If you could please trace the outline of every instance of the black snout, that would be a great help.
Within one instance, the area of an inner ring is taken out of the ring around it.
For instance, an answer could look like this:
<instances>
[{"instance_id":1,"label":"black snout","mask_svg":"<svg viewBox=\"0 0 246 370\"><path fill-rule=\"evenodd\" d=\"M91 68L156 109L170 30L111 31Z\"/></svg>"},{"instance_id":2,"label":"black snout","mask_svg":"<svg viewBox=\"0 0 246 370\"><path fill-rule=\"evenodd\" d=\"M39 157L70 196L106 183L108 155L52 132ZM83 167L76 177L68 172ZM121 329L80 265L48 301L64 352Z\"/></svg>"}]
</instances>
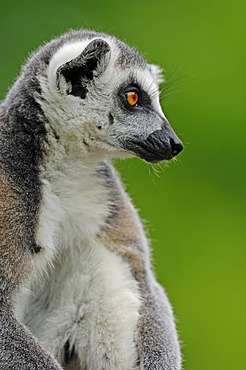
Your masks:
<instances>
[{"instance_id":1,"label":"black snout","mask_svg":"<svg viewBox=\"0 0 246 370\"><path fill-rule=\"evenodd\" d=\"M169 160L181 152L183 148L183 144L177 136L170 125L166 120L161 130L157 130L152 133L144 140L129 140L123 144L125 148L132 151L140 157L148 162L155 163L164 160Z\"/></svg>"},{"instance_id":2,"label":"black snout","mask_svg":"<svg viewBox=\"0 0 246 370\"><path fill-rule=\"evenodd\" d=\"M146 149L150 152L153 157L153 162L157 162L160 160L170 160L179 153L180 153L183 148L183 146L181 142L171 127L167 122L161 130L157 130L150 134L146 141L145 140L146 145Z\"/></svg>"},{"instance_id":3,"label":"black snout","mask_svg":"<svg viewBox=\"0 0 246 370\"><path fill-rule=\"evenodd\" d=\"M180 141L176 142L175 141L175 140L171 138L170 141L170 143L172 151L173 157L177 155L181 152L183 148L183 144Z\"/></svg>"}]
</instances>

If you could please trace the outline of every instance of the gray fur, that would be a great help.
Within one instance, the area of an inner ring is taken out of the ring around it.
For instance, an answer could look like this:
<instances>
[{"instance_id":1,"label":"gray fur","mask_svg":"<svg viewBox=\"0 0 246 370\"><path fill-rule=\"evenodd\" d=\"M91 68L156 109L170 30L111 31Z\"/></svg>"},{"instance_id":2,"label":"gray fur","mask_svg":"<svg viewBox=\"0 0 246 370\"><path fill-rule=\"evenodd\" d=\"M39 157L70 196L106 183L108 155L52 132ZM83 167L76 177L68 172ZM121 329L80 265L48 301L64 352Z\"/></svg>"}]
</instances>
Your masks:
<instances>
[{"instance_id":1,"label":"gray fur","mask_svg":"<svg viewBox=\"0 0 246 370\"><path fill-rule=\"evenodd\" d=\"M45 351L33 337L16 319L8 310L0 310L0 369L5 370L18 370L22 369L35 370L57 370L61 369L54 359L47 355Z\"/></svg>"},{"instance_id":2,"label":"gray fur","mask_svg":"<svg viewBox=\"0 0 246 370\"><path fill-rule=\"evenodd\" d=\"M0 369L61 369L54 357L64 369L89 370L141 370L146 369L181 370L181 355L171 307L163 290L157 283L151 270L148 244L142 225L113 168L107 161L108 157L123 156L130 152L149 162L157 162L164 159L170 159L182 150L182 145L161 111L158 101L159 72L149 66L142 56L136 51L114 37L91 31L82 30L69 32L43 46L29 58L19 77L0 107L0 129L1 133L0 152L0 221L1 225L0 256ZM51 68L55 57L68 46L78 47L78 42L87 42L76 55L57 65L54 72ZM134 333L128 336L129 352L117 345L135 322ZM125 98L130 90L139 92L139 103L135 106L130 106ZM107 285L110 268L116 274L111 285L119 288L119 292ZM107 306L112 294L115 302L121 302L108 317L111 307ZM124 318L117 316L117 312L123 312L130 319L123 326ZM100 298L100 287L107 286L107 293ZM89 342L82 343L82 331L89 337ZM103 265L103 258L113 264L108 266ZM47 216L50 220L44 228ZM94 255L94 249L102 258ZM129 305L124 299L129 296Z\"/></svg>"}]
</instances>

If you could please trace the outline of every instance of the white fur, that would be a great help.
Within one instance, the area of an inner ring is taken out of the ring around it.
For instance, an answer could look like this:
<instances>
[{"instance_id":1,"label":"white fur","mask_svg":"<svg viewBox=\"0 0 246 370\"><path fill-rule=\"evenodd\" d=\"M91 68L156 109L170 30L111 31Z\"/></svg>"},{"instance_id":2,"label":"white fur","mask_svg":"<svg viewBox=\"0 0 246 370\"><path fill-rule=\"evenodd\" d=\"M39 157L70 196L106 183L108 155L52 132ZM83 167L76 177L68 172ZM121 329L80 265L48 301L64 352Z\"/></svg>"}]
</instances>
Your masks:
<instances>
[{"instance_id":1,"label":"white fur","mask_svg":"<svg viewBox=\"0 0 246 370\"><path fill-rule=\"evenodd\" d=\"M159 85L165 82L164 76L163 75L163 71L161 67L157 65L153 64L150 64L148 65L152 75L155 77L155 82Z\"/></svg>"},{"instance_id":2,"label":"white fur","mask_svg":"<svg viewBox=\"0 0 246 370\"><path fill-rule=\"evenodd\" d=\"M49 351L50 351L62 362L63 348L68 339L72 349L73 345L80 356L81 363L86 364L89 369L94 370L101 368L98 362L107 355L111 360L111 366L105 362L105 369L132 369L136 360L136 354L133 339L134 332L137 322L140 303L137 286L131 275L128 266L122 262L121 258L111 253L101 245L93 243L76 247L80 240L75 240L68 251L62 251L56 265L56 269L51 281L40 289L40 296L35 293L35 297L39 296L38 302L29 302L32 308L32 313L26 319L34 334ZM50 308L43 313L37 305L41 305L47 298ZM88 363L85 359L90 359Z\"/></svg>"},{"instance_id":3,"label":"white fur","mask_svg":"<svg viewBox=\"0 0 246 370\"><path fill-rule=\"evenodd\" d=\"M117 369L126 370L133 369L136 361L136 348L133 340L134 330L137 324L140 301L137 283L133 278L128 265L118 256L110 252L101 243L97 242L96 235L105 219L109 214L108 205L109 191L102 185L94 172L80 163L63 163L62 168L54 172L55 163L46 166L45 175L47 180L43 182L43 203L39 221L38 238L37 242L44 248L34 259L35 268L32 279L29 284L29 289L19 295L17 311L19 318L26 323L33 333L47 349L52 354L62 361L64 345L68 339L71 346L79 353L81 362L91 370L98 370L102 364L97 362L106 357L110 358L111 363L105 362L105 369ZM40 276L40 272L46 267L45 273Z\"/></svg>"},{"instance_id":4,"label":"white fur","mask_svg":"<svg viewBox=\"0 0 246 370\"><path fill-rule=\"evenodd\" d=\"M29 309L30 299L33 293L31 291L31 286L39 285L41 281L46 279L49 270L53 268L53 264L54 260L57 255L57 251L59 228L59 224L62 218L64 219L64 213L59 201L59 198L53 193L52 193L50 184L47 180L43 180L43 187L44 187L39 219L39 224L37 230L36 242L39 247L41 247L41 251L33 258L33 273L23 286L20 294L18 294L16 301L15 310L18 318L23 322L26 313Z\"/></svg>"}]
</instances>

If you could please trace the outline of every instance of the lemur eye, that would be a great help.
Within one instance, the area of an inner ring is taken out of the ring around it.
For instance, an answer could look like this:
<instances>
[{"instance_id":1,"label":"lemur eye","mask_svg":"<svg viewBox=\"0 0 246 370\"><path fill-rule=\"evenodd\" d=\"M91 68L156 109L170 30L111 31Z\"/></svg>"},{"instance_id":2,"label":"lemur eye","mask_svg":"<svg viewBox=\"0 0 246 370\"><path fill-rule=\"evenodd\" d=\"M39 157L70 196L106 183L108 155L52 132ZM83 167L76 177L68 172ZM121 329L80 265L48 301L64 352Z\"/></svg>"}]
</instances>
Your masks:
<instances>
[{"instance_id":1,"label":"lemur eye","mask_svg":"<svg viewBox=\"0 0 246 370\"><path fill-rule=\"evenodd\" d=\"M138 93L135 91L130 91L125 94L127 102L129 103L129 105L133 107L138 103L139 97Z\"/></svg>"}]
</instances>

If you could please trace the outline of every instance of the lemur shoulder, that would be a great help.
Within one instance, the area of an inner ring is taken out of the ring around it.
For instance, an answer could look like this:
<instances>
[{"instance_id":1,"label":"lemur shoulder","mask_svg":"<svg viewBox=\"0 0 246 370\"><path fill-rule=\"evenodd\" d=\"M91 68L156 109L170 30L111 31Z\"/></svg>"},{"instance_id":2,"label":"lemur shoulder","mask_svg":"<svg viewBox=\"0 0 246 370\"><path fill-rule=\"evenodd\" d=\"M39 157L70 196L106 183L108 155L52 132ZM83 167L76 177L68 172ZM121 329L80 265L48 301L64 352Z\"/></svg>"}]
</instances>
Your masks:
<instances>
[{"instance_id":1,"label":"lemur shoulder","mask_svg":"<svg viewBox=\"0 0 246 370\"><path fill-rule=\"evenodd\" d=\"M0 369L41 369L111 370L150 369L181 370L180 348L171 307L165 292L156 281L151 269L148 243L139 217L110 162L111 158L135 155L150 163L171 159L182 150L182 145L161 110L158 89L161 78L161 68L148 64L137 51L112 36L85 30L69 32L43 46L29 58L20 75L0 106L0 224Z\"/></svg>"}]
</instances>

